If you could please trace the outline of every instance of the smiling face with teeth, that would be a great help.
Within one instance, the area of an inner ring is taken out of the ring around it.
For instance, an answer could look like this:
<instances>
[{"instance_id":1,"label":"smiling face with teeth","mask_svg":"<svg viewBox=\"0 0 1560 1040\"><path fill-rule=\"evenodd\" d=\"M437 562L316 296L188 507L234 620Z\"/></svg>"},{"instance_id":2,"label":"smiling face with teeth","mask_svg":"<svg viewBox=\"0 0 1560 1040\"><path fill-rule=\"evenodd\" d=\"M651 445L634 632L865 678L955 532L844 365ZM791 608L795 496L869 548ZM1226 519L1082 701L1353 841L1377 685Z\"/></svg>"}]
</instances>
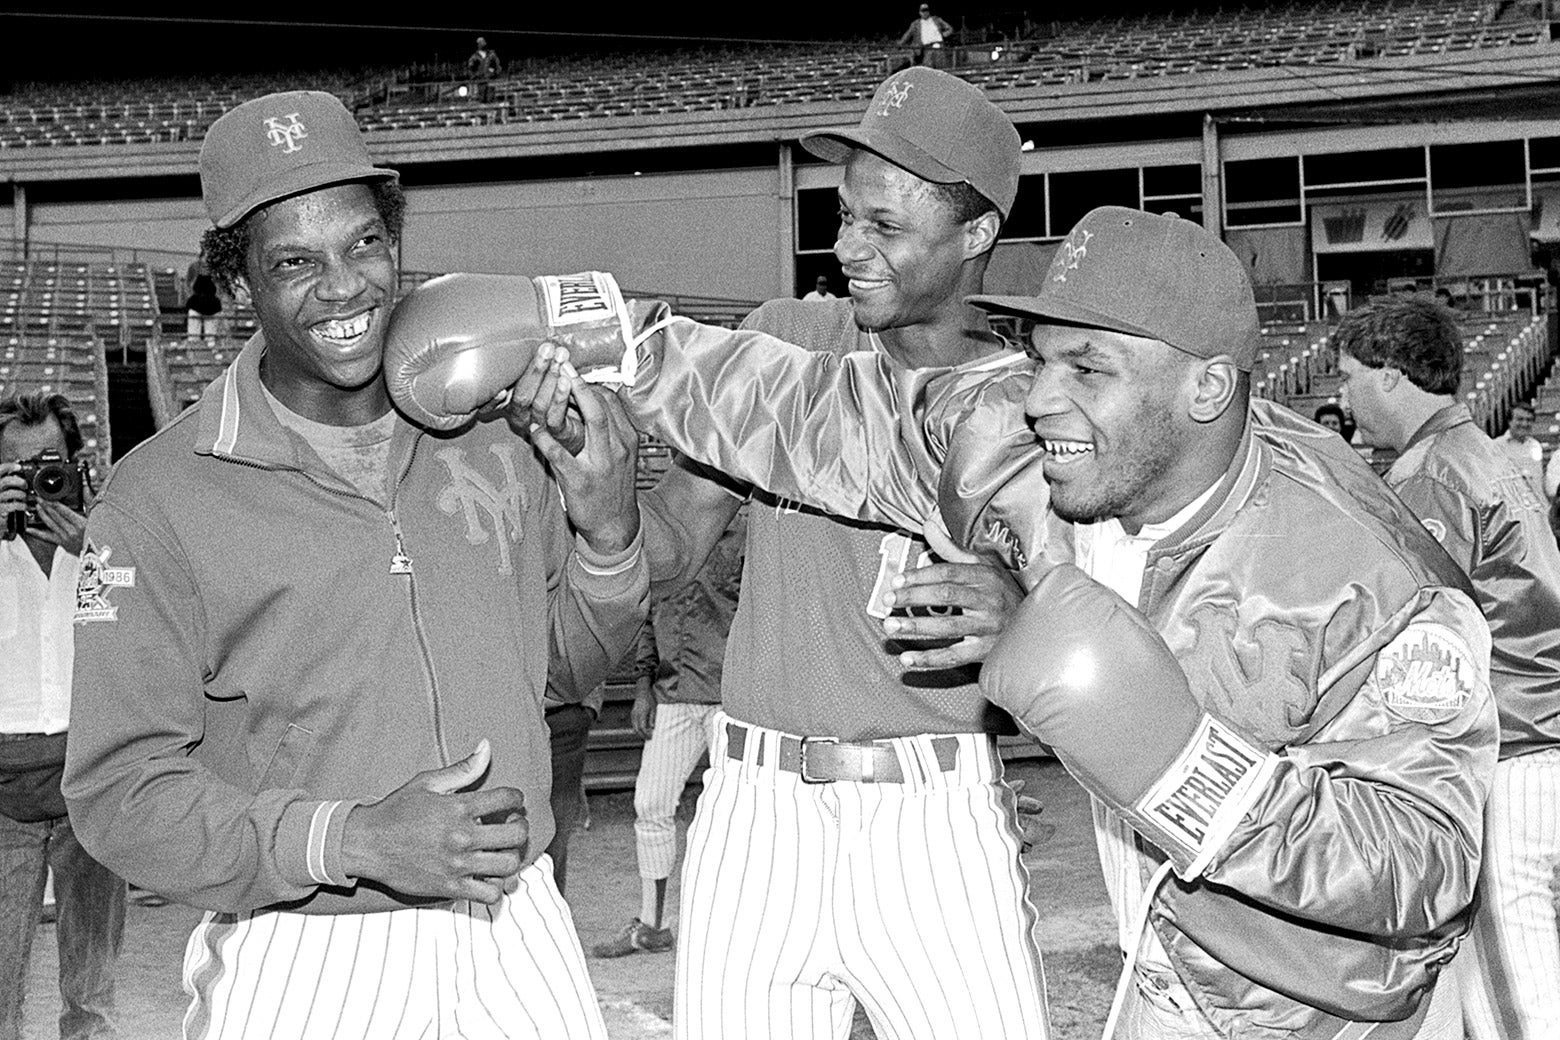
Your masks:
<instances>
[{"instance_id":1,"label":"smiling face with teeth","mask_svg":"<svg viewBox=\"0 0 1560 1040\"><path fill-rule=\"evenodd\" d=\"M284 199L253 215L246 281L267 346L260 373L266 385L286 407L316 421L333 425L358 425L382 416L389 408L388 394L380 376L384 333L398 278L392 240L368 184L347 183Z\"/></svg>"},{"instance_id":2,"label":"smiling face with teeth","mask_svg":"<svg viewBox=\"0 0 1560 1040\"><path fill-rule=\"evenodd\" d=\"M1025 408L1046 450L1043 465L1053 510L1065 521L1088 524L1115 517L1133 534L1144 524L1165 521L1198 496L1224 473L1244 425L1244 407L1229 408L1242 384L1232 365L1221 361L1196 358L1156 340L1100 329L1039 325L1031 338L1040 362Z\"/></svg>"},{"instance_id":3,"label":"smiling face with teeth","mask_svg":"<svg viewBox=\"0 0 1560 1040\"><path fill-rule=\"evenodd\" d=\"M952 331L954 343L972 323L971 312L962 297L979 292L987 253L995 241L999 223L994 210L969 221L961 221L950 204L938 196L934 185L872 153L857 149L848 160L839 193L840 221L834 251L846 278L858 326L878 331L944 327Z\"/></svg>"}]
</instances>

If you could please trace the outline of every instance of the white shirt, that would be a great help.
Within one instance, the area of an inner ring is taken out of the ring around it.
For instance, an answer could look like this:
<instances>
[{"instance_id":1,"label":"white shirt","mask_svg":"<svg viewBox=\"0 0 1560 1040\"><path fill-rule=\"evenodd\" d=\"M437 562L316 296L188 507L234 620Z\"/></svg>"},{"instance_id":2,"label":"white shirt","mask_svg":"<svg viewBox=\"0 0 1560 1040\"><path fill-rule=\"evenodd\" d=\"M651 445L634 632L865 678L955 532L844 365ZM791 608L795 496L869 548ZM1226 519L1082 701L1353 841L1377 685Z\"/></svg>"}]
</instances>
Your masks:
<instances>
[{"instance_id":1,"label":"white shirt","mask_svg":"<svg viewBox=\"0 0 1560 1040\"><path fill-rule=\"evenodd\" d=\"M922 44L928 46L942 43L944 39L943 35L938 26L935 17L928 16L920 19L920 36Z\"/></svg>"},{"instance_id":2,"label":"white shirt","mask_svg":"<svg viewBox=\"0 0 1560 1040\"><path fill-rule=\"evenodd\" d=\"M1075 563L1083 571L1137 607L1148 554L1153 545L1181 527L1207 503L1218 485L1217 481L1176 514L1161 524L1144 525L1136 536L1127 534L1117 519L1075 527ZM1148 877L1156 863L1147 862L1137 849L1134 830L1101 801L1091 796L1097 843L1108 893L1118 924L1118 940L1124 952L1140 940L1131 931ZM1145 929L1139 951L1138 968L1156 972L1174 972L1167 955L1153 929Z\"/></svg>"},{"instance_id":3,"label":"white shirt","mask_svg":"<svg viewBox=\"0 0 1560 1040\"><path fill-rule=\"evenodd\" d=\"M815 289L802 297L803 302L814 301L824 301L837 298L827 292L820 292Z\"/></svg>"},{"instance_id":4,"label":"white shirt","mask_svg":"<svg viewBox=\"0 0 1560 1040\"><path fill-rule=\"evenodd\" d=\"M1530 437L1520 442L1513 439L1508 431L1493 439L1495 444L1507 455L1530 484L1536 494L1545 494L1545 480L1542 443L1535 438Z\"/></svg>"},{"instance_id":5,"label":"white shirt","mask_svg":"<svg viewBox=\"0 0 1560 1040\"><path fill-rule=\"evenodd\" d=\"M0 662L0 733L60 733L68 727L73 663L75 597L78 559L56 546L50 573L46 578L22 537L0 541Z\"/></svg>"}]
</instances>

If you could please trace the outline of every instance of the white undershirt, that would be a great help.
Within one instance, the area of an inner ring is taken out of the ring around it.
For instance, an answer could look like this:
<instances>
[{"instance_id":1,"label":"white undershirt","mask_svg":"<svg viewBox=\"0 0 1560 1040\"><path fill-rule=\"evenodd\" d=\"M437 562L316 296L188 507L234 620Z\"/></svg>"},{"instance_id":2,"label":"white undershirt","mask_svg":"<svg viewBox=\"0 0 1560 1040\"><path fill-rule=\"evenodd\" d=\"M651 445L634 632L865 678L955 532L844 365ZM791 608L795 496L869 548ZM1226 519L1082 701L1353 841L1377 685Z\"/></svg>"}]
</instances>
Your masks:
<instances>
[{"instance_id":1,"label":"white undershirt","mask_svg":"<svg viewBox=\"0 0 1560 1040\"><path fill-rule=\"evenodd\" d=\"M1144 525L1136 535L1128 535L1116 519L1075 526L1075 564L1091 576L1134 606L1138 605L1147 558L1152 546L1181 527L1207 503L1218 486L1217 481L1179 512L1162 523ZM1097 844L1107 889L1118 923L1118 941L1124 952L1140 939L1132 931L1147 879L1156 863L1138 853L1134 830L1099 799L1091 797ZM1154 972L1174 972L1167 955L1152 928L1143 930L1137 967Z\"/></svg>"},{"instance_id":2,"label":"white undershirt","mask_svg":"<svg viewBox=\"0 0 1560 1040\"><path fill-rule=\"evenodd\" d=\"M0 541L0 677L0 733L58 733L68 728L73 662L73 625L78 559L56 546L49 576L45 576L22 537Z\"/></svg>"},{"instance_id":3,"label":"white undershirt","mask_svg":"<svg viewBox=\"0 0 1560 1040\"><path fill-rule=\"evenodd\" d=\"M928 46L943 42L944 38L934 17L929 17L920 18L920 31L922 44Z\"/></svg>"}]
</instances>

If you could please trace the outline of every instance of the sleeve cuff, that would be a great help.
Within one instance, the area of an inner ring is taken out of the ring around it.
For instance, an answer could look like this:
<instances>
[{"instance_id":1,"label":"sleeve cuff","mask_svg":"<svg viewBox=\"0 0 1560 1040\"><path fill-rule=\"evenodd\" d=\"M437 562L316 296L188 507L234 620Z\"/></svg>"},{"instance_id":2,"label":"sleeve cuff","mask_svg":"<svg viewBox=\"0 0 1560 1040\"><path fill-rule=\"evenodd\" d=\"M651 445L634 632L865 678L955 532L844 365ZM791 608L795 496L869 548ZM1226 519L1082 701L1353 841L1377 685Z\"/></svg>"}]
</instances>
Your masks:
<instances>
[{"instance_id":1,"label":"sleeve cuff","mask_svg":"<svg viewBox=\"0 0 1560 1040\"><path fill-rule=\"evenodd\" d=\"M594 551L583 538L575 536L574 553L576 561L584 572L595 577L612 577L630 572L641 562L643 546L643 526L642 523L631 544L619 553L603 554Z\"/></svg>"},{"instance_id":2,"label":"sleeve cuff","mask_svg":"<svg viewBox=\"0 0 1560 1040\"><path fill-rule=\"evenodd\" d=\"M342 845L345 821L349 812L360 803L356 800L305 801L291 804L283 814L277 839L279 867L286 878L302 886L351 887L357 880L346 873L343 864Z\"/></svg>"}]
</instances>

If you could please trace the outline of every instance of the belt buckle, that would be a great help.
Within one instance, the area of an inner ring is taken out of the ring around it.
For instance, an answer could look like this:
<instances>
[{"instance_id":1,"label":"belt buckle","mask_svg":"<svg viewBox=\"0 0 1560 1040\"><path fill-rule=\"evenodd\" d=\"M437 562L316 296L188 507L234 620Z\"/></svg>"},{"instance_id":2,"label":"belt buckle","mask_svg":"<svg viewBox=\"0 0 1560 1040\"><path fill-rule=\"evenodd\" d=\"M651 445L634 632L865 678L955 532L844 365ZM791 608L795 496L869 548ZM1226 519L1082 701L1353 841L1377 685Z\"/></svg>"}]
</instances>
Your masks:
<instances>
[{"instance_id":1,"label":"belt buckle","mask_svg":"<svg viewBox=\"0 0 1560 1040\"><path fill-rule=\"evenodd\" d=\"M840 739L831 737L805 737L800 740L798 755L798 772L803 782L813 784L829 783L834 782L834 778L824 777L817 777L810 775L808 768L808 757L807 753L809 744L816 744L839 745Z\"/></svg>"}]
</instances>

